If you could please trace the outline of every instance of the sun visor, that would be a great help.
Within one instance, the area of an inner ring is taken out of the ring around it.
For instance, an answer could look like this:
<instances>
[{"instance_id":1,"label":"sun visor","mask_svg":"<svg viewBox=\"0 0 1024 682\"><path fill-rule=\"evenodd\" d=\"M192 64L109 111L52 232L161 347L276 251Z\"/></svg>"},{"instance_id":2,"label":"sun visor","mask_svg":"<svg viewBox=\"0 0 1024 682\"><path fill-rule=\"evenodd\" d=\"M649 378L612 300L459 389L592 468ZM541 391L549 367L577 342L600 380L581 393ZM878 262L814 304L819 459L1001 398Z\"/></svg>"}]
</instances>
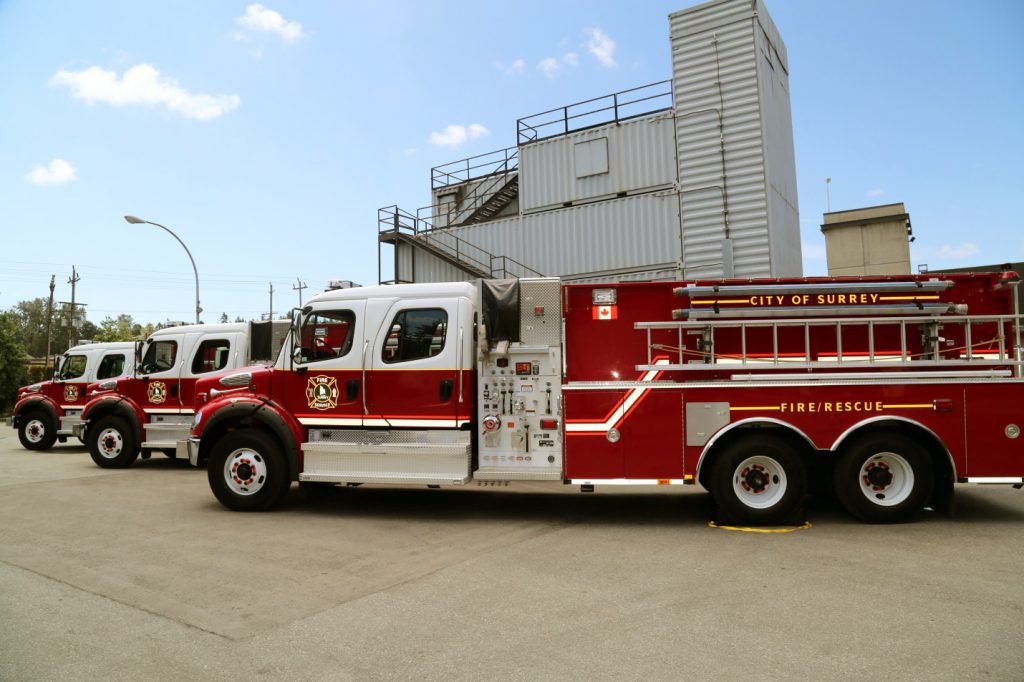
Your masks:
<instances>
[{"instance_id":1,"label":"sun visor","mask_svg":"<svg viewBox=\"0 0 1024 682\"><path fill-rule=\"evenodd\" d=\"M505 341L520 341L520 291L518 279L503 279L501 280L481 280L482 290L483 320L486 327L487 338L489 342Z\"/></svg>"}]
</instances>

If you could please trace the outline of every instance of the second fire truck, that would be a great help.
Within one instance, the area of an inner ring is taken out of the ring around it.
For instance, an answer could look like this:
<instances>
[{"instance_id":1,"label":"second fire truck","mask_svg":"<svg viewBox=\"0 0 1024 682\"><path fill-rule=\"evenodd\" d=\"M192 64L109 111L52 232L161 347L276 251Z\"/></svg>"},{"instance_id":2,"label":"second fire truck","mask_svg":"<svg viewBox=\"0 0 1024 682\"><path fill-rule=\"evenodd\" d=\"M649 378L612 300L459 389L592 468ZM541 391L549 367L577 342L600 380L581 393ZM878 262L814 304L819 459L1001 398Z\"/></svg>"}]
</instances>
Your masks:
<instances>
[{"instance_id":1,"label":"second fire truck","mask_svg":"<svg viewBox=\"0 0 1024 682\"><path fill-rule=\"evenodd\" d=\"M363 484L463 485L471 481L557 480L589 491L606 485L701 485L709 490L722 518L756 524L785 522L799 509L812 477L824 479L848 512L867 522L903 521L925 506L947 505L955 482L1024 485L1023 401L1016 274L1005 272L980 275L565 285L554 279L386 286L325 292L296 314L284 350L273 367L253 367L198 380L189 456L193 464L206 458L209 483L218 500L232 510L265 510L281 500L293 480L309 485Z\"/></svg>"},{"instance_id":2,"label":"second fire truck","mask_svg":"<svg viewBox=\"0 0 1024 682\"><path fill-rule=\"evenodd\" d=\"M286 321L170 326L155 332L137 349L138 361L135 372L129 375L94 383L89 386L89 400L74 431L88 446L93 461L102 468L118 468L130 466L141 454L147 458L154 450L174 457L187 436L193 416L195 382L203 376L261 361L270 361L276 356L288 326Z\"/></svg>"}]
</instances>

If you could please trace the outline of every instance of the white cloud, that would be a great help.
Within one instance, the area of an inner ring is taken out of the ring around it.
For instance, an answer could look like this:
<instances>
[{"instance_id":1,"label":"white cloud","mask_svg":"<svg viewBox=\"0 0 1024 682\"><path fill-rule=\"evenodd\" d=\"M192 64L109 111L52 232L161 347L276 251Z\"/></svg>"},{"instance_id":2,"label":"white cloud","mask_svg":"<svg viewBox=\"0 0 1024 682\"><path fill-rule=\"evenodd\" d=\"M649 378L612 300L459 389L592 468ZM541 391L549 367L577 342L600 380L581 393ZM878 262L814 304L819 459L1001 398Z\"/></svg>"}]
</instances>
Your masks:
<instances>
[{"instance_id":1,"label":"white cloud","mask_svg":"<svg viewBox=\"0 0 1024 682\"><path fill-rule=\"evenodd\" d=\"M549 57L542 60L538 63L537 67L546 78L553 79L561 67L561 66L557 59Z\"/></svg>"},{"instance_id":2,"label":"white cloud","mask_svg":"<svg viewBox=\"0 0 1024 682\"><path fill-rule=\"evenodd\" d=\"M75 97L91 104L99 102L119 107L132 104L161 105L188 118L203 120L214 119L232 111L240 106L240 98L236 95L221 95L193 94L181 87L176 80L161 76L157 69L147 64L140 64L129 68L120 78L115 71L107 71L97 66L80 71L70 71L60 70L50 79L49 84L69 87Z\"/></svg>"},{"instance_id":3,"label":"white cloud","mask_svg":"<svg viewBox=\"0 0 1024 682\"><path fill-rule=\"evenodd\" d=\"M576 66L578 63L578 56L575 52L570 52L563 55L563 61L566 65L571 66Z\"/></svg>"},{"instance_id":4,"label":"white cloud","mask_svg":"<svg viewBox=\"0 0 1024 682\"><path fill-rule=\"evenodd\" d=\"M602 66L610 68L616 66L614 55L616 44L614 40L610 37L600 28L586 29L590 36L586 46L591 55L595 57L601 64Z\"/></svg>"},{"instance_id":5,"label":"white cloud","mask_svg":"<svg viewBox=\"0 0 1024 682\"><path fill-rule=\"evenodd\" d=\"M878 187L871 189L866 193L869 198L876 198L881 196L885 193L883 188Z\"/></svg>"},{"instance_id":6,"label":"white cloud","mask_svg":"<svg viewBox=\"0 0 1024 682\"><path fill-rule=\"evenodd\" d=\"M437 132L432 132L429 137L429 142L436 147L456 149L464 144L467 140L475 140L485 135L489 135L490 131L483 125L474 123L468 126L458 125L450 125L445 127L443 131Z\"/></svg>"},{"instance_id":7,"label":"white cloud","mask_svg":"<svg viewBox=\"0 0 1024 682\"><path fill-rule=\"evenodd\" d=\"M46 166L38 165L29 173L25 176L27 180L35 184L39 184L43 185L50 184L54 185L63 184L77 179L76 170L67 160L57 158L51 161Z\"/></svg>"},{"instance_id":8,"label":"white cloud","mask_svg":"<svg viewBox=\"0 0 1024 682\"><path fill-rule=\"evenodd\" d=\"M979 248L974 243L966 242L958 246L947 244L942 246L939 251L940 256L953 259L960 259L969 257L979 253Z\"/></svg>"},{"instance_id":9,"label":"white cloud","mask_svg":"<svg viewBox=\"0 0 1024 682\"><path fill-rule=\"evenodd\" d=\"M294 21L286 21L279 13L260 4L252 4L247 7L244 15L235 19L238 23L252 31L271 33L276 33L285 41L291 43L296 41L304 35L301 23Z\"/></svg>"}]
</instances>

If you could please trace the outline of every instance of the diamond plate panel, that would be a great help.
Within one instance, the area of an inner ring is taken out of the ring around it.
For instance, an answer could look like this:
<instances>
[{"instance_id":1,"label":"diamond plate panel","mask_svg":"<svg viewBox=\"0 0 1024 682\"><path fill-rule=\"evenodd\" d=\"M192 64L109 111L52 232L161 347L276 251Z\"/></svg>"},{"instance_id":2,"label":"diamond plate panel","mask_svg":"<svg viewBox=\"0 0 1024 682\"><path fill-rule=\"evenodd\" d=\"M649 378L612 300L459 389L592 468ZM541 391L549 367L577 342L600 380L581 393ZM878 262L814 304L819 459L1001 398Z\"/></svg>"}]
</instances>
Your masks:
<instances>
[{"instance_id":1,"label":"diamond plate panel","mask_svg":"<svg viewBox=\"0 0 1024 682\"><path fill-rule=\"evenodd\" d=\"M521 342L528 346L558 346L561 342L561 300L559 279L520 279L520 288Z\"/></svg>"},{"instance_id":2,"label":"diamond plate panel","mask_svg":"<svg viewBox=\"0 0 1024 682\"><path fill-rule=\"evenodd\" d=\"M351 430L311 430L310 435L311 441L303 444L304 470L299 479L306 481L360 481L367 482L441 484L464 483L470 479L471 455L471 433L462 431L373 431Z\"/></svg>"}]
</instances>

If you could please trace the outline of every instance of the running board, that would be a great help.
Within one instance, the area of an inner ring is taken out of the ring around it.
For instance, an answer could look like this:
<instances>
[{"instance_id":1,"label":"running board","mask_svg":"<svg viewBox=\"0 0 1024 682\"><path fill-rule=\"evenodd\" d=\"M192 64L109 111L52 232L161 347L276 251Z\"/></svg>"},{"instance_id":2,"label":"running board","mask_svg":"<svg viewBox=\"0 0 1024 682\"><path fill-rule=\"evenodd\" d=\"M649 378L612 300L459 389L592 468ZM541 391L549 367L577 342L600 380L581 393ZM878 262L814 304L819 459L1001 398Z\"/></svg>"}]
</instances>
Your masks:
<instances>
[{"instance_id":1,"label":"running board","mask_svg":"<svg viewBox=\"0 0 1024 682\"><path fill-rule=\"evenodd\" d=\"M353 482L434 485L463 485L471 479L471 445L469 432L429 430L415 431L315 430L310 433L313 440L302 444L304 462L299 481L344 483Z\"/></svg>"}]
</instances>

